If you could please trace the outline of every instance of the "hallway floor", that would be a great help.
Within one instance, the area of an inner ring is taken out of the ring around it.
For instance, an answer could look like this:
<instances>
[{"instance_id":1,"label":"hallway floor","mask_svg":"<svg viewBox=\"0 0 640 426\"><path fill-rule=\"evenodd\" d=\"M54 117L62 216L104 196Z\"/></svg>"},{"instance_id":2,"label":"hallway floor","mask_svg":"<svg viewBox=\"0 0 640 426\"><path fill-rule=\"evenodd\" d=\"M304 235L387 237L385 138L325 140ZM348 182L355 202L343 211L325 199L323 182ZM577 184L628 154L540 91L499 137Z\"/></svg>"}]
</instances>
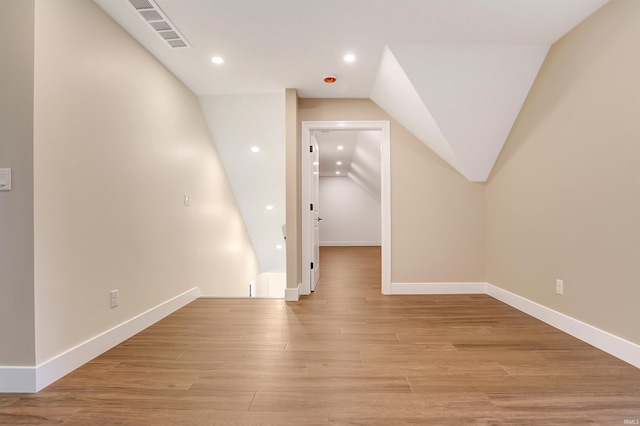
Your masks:
<instances>
[{"instance_id":1,"label":"hallway floor","mask_svg":"<svg viewBox=\"0 0 640 426\"><path fill-rule=\"evenodd\" d=\"M199 299L104 354L35 395L0 394L0 424L127 425L407 425L496 425L515 424L538 425L620 425L640 418L640 370L485 295L384 296L380 295L380 251L378 247L321 247L321 278L316 293L295 303L271 299Z\"/></svg>"}]
</instances>

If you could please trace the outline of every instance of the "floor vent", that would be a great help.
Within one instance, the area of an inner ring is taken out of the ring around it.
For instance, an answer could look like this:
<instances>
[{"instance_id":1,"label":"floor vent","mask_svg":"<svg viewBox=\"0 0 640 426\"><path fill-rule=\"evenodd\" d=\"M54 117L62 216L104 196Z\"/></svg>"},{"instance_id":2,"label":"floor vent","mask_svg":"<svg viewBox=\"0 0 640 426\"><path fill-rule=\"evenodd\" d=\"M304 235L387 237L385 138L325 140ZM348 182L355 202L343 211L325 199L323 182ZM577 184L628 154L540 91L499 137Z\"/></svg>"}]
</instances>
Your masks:
<instances>
[{"instance_id":1,"label":"floor vent","mask_svg":"<svg viewBox=\"0 0 640 426\"><path fill-rule=\"evenodd\" d=\"M163 12L154 0L128 0L144 21L148 23L153 30L172 48L179 48L192 47L189 43L176 27Z\"/></svg>"}]
</instances>

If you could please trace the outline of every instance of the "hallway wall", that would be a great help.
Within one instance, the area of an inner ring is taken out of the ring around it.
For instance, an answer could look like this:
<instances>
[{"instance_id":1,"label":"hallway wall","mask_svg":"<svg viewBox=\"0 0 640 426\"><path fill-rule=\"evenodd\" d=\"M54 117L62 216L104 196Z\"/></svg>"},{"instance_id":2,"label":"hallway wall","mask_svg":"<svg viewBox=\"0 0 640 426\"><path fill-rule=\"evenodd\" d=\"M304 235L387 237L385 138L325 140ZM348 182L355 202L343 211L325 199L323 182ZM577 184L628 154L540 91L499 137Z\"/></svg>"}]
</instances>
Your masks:
<instances>
[{"instance_id":1,"label":"hallway wall","mask_svg":"<svg viewBox=\"0 0 640 426\"><path fill-rule=\"evenodd\" d=\"M33 189L33 116L34 28L34 0L29 0L3 2L0 17L0 37L3 41L0 45L0 72L0 168L12 168L12 190L0 192L0 341L0 365L32 365L35 361L34 280Z\"/></svg>"},{"instance_id":2,"label":"hallway wall","mask_svg":"<svg viewBox=\"0 0 640 426\"><path fill-rule=\"evenodd\" d=\"M322 219L319 230L320 238L320 245L335 246L346 246L381 245L381 204L348 177L338 177L320 176L319 181L319 214Z\"/></svg>"},{"instance_id":3,"label":"hallway wall","mask_svg":"<svg viewBox=\"0 0 640 426\"><path fill-rule=\"evenodd\" d=\"M638 115L640 108L640 56L637 42L640 38L640 2L633 0L613 0L560 40L552 47L487 184L487 265L489 282L535 302L640 345L640 284L640 227L638 223L640 216L640 121ZM564 296L555 294L555 279L564 280Z\"/></svg>"},{"instance_id":4,"label":"hallway wall","mask_svg":"<svg viewBox=\"0 0 640 426\"><path fill-rule=\"evenodd\" d=\"M392 283L456 282L485 282L485 249L484 184L471 183L456 171L370 100L366 99L299 99L299 121L334 121L389 120L391 124L391 181Z\"/></svg>"},{"instance_id":5,"label":"hallway wall","mask_svg":"<svg viewBox=\"0 0 640 426\"><path fill-rule=\"evenodd\" d=\"M35 12L35 101L34 168L36 363L41 363L196 286L207 296L247 297L249 283L260 271L252 246L196 96L94 3L86 0L37 0ZM119 288L121 306L110 310L108 291ZM183 205L184 194L190 194L190 206Z\"/></svg>"}]
</instances>

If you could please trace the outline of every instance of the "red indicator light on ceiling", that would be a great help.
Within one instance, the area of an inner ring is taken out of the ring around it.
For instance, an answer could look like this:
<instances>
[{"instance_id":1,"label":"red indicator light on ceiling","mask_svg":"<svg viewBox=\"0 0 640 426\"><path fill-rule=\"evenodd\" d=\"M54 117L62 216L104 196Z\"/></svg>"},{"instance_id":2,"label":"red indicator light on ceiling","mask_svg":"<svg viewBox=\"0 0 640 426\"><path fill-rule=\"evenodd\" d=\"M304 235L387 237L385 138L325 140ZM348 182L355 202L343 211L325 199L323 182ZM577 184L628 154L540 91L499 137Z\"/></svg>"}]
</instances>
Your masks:
<instances>
[{"instance_id":1,"label":"red indicator light on ceiling","mask_svg":"<svg viewBox=\"0 0 640 426\"><path fill-rule=\"evenodd\" d=\"M336 77L332 76L328 76L324 78L324 82L330 84L335 83L337 79Z\"/></svg>"}]
</instances>

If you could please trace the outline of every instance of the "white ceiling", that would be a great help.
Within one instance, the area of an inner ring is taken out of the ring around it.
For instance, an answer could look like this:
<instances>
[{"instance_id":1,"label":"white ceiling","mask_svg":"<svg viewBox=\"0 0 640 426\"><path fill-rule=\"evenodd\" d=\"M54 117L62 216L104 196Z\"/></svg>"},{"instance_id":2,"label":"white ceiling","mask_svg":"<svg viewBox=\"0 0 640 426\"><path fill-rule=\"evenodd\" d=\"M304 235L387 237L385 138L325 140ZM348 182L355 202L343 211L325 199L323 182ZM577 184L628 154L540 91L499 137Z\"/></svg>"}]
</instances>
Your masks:
<instances>
[{"instance_id":1,"label":"white ceiling","mask_svg":"<svg viewBox=\"0 0 640 426\"><path fill-rule=\"evenodd\" d=\"M609 0L249 0L155 0L191 44L191 48L171 49L139 16L127 0L94 0L199 96L210 95L279 92L286 88L296 88L300 97L339 98L370 98L401 123L469 180L484 181L490 172L550 45ZM335 75L338 81L330 86L322 81L326 75ZM217 66L210 61L215 54L224 57L225 63ZM346 63L342 58L347 52L356 55L356 62Z\"/></svg>"},{"instance_id":2,"label":"white ceiling","mask_svg":"<svg viewBox=\"0 0 640 426\"><path fill-rule=\"evenodd\" d=\"M325 131L315 131L314 135L319 147L319 177L344 177L350 179L373 198L379 202L381 201L381 150L382 136L380 131L352 131L329 130Z\"/></svg>"},{"instance_id":3,"label":"white ceiling","mask_svg":"<svg viewBox=\"0 0 640 426\"><path fill-rule=\"evenodd\" d=\"M315 131L314 135L318 143L319 151L319 174L321 177L328 176L347 176L355 153L357 140L360 133L359 131L333 131L328 130L324 131ZM338 166L337 162L343 163ZM340 171L340 174L335 173Z\"/></svg>"}]
</instances>

